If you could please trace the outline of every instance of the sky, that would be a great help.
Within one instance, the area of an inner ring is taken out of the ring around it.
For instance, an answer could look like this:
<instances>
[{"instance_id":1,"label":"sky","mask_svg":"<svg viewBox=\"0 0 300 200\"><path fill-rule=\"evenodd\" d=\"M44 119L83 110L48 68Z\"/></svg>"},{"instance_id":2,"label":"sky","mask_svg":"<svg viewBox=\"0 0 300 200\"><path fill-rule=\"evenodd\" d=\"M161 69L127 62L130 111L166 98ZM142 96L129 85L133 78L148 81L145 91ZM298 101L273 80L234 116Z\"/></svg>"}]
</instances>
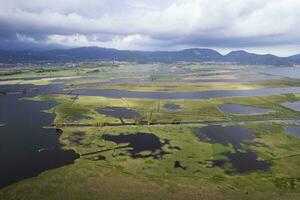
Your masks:
<instances>
[{"instance_id":1,"label":"sky","mask_svg":"<svg viewBox=\"0 0 300 200\"><path fill-rule=\"evenodd\" d=\"M0 49L10 50L21 49L69 48L87 46L94 46L133 50L178 50L188 48L210 48L215 49L225 54L232 50L242 49L261 54L270 53L281 56L285 56L300 53L300 0L8 0L0 0Z\"/></svg>"}]
</instances>

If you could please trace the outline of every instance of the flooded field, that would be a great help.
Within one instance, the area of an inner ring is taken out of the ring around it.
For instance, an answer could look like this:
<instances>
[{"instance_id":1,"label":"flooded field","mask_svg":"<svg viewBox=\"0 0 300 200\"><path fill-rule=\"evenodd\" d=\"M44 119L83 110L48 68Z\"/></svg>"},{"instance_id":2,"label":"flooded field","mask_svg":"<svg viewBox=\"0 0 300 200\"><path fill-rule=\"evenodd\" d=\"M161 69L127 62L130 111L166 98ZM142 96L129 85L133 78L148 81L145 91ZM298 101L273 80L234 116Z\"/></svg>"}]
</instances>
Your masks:
<instances>
[{"instance_id":1,"label":"flooded field","mask_svg":"<svg viewBox=\"0 0 300 200\"><path fill-rule=\"evenodd\" d=\"M242 173L248 173L252 171L263 170L268 170L271 166L271 162L267 161L262 161L258 160L258 156L257 153L250 150L245 151L247 152L242 152L242 146L249 146L250 142L255 138L249 129L239 126L228 126L224 127L218 126L208 126L201 128L197 129L196 133L200 140L214 144L232 145L235 151L236 152L225 152L221 154L224 158L222 159L217 159L212 161L214 166L223 167L227 174ZM228 167L228 164L232 166L232 168Z\"/></svg>"},{"instance_id":2,"label":"flooded field","mask_svg":"<svg viewBox=\"0 0 300 200\"><path fill-rule=\"evenodd\" d=\"M176 111L181 109L181 106L180 105L172 104L165 104L164 107L166 110L172 111Z\"/></svg>"},{"instance_id":3,"label":"flooded field","mask_svg":"<svg viewBox=\"0 0 300 200\"><path fill-rule=\"evenodd\" d=\"M169 143L166 139L162 142L160 138L159 138L153 134L149 133L144 133L138 132L140 133L131 134L109 135L103 135L102 138L107 141L111 141L119 145L123 144L126 148L128 147L127 153L133 158L145 158L152 157L156 159L161 158L167 153L163 151L163 146L168 145L169 145ZM145 152L144 154L142 153Z\"/></svg>"},{"instance_id":4,"label":"flooded field","mask_svg":"<svg viewBox=\"0 0 300 200\"><path fill-rule=\"evenodd\" d=\"M179 186L189 191L192 187L207 186L209 190L216 187L229 193L228 187L235 188L240 197L244 197L241 188L249 188L249 181L254 186L248 190L257 190L262 187L271 192L279 190L274 182L278 178L296 176L299 163L299 126L300 78L278 73L271 73L271 68L264 68L244 66L215 66L159 64L146 65L140 64L125 64L112 67L97 67L74 70L68 69L57 77L53 71L49 77L45 74L41 77L24 78L17 76L0 80L0 158L2 162L0 169L0 199L6 190L15 192L18 186L31 188L54 185L59 181L63 187L67 188L77 182L90 193L97 192L89 189L99 184L105 184L107 191L115 192L115 184L120 183L124 185L133 184L139 191L157 185L163 191L176 191ZM146 185L151 180L153 186ZM288 162L290 167L286 167L285 162ZM237 179L240 185L236 185Z\"/></svg>"},{"instance_id":5,"label":"flooded field","mask_svg":"<svg viewBox=\"0 0 300 200\"><path fill-rule=\"evenodd\" d=\"M239 149L240 148L242 143L245 143L252 139L252 137L253 137L251 133L248 129L238 126L228 126L224 127L216 125L217 126L207 126L196 130L196 134L199 138L200 140L212 143L216 143L226 145L232 145L235 149Z\"/></svg>"},{"instance_id":6,"label":"flooded field","mask_svg":"<svg viewBox=\"0 0 300 200\"><path fill-rule=\"evenodd\" d=\"M300 200L300 0L121 0L69 0L65 1L53 0L0 0L0 200L266 200Z\"/></svg>"},{"instance_id":7,"label":"flooded field","mask_svg":"<svg viewBox=\"0 0 300 200\"><path fill-rule=\"evenodd\" d=\"M224 153L224 156L228 159L220 160L214 160L213 162L213 166L223 167L228 163L232 165L233 169L225 169L226 173L230 174L239 173L247 173L259 170L268 170L271 166L271 162L257 160L258 155L254 152L248 151L246 152L226 153Z\"/></svg>"}]
</instances>

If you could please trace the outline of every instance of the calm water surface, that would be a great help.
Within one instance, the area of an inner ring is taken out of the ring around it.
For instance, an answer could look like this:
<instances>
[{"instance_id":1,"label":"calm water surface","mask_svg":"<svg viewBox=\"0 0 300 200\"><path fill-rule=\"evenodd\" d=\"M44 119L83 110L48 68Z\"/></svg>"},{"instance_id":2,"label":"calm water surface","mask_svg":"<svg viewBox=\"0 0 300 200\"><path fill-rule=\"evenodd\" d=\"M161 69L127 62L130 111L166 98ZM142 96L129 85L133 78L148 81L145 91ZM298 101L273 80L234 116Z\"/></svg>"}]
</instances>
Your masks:
<instances>
[{"instance_id":1,"label":"calm water surface","mask_svg":"<svg viewBox=\"0 0 300 200\"><path fill-rule=\"evenodd\" d=\"M59 91L61 88L57 86L43 86L31 90L28 86L0 86L0 91L14 92L27 88L27 93L16 94L0 95L0 122L4 123L5 127L0 127L0 158L1 162L0 169L0 188L4 187L8 185L23 179L35 176L44 171L72 163L80 156L72 150L62 150L59 141L60 133L53 129L45 129L44 126L48 126L54 121L54 115L45 113L40 111L56 106L54 102L40 102L24 100L19 99L26 96L31 96L44 93L51 93L51 91Z\"/></svg>"}]
</instances>

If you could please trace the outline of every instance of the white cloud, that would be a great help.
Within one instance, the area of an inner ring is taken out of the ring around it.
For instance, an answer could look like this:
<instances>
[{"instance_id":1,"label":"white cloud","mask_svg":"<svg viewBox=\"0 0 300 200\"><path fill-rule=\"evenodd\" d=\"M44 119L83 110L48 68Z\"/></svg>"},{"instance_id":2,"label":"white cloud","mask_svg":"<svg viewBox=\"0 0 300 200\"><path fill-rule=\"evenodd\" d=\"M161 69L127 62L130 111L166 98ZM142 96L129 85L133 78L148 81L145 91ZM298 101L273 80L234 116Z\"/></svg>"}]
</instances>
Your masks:
<instances>
[{"instance_id":1,"label":"white cloud","mask_svg":"<svg viewBox=\"0 0 300 200\"><path fill-rule=\"evenodd\" d=\"M139 34L135 35L119 36L114 36L108 40L101 41L101 37L100 39L98 35L92 35L88 36L81 34L76 34L72 35L49 35L46 41L47 44L56 44L73 47L88 46L104 46L109 48L113 48L118 47L118 49L131 50L153 50L155 49L150 47L156 42L154 40L146 36L140 35ZM146 46L146 48L141 48L142 46Z\"/></svg>"},{"instance_id":2,"label":"white cloud","mask_svg":"<svg viewBox=\"0 0 300 200\"><path fill-rule=\"evenodd\" d=\"M42 35L46 38L46 43L50 42L75 46L100 45L118 48L140 49L165 48L167 44L170 49L179 46L211 46L223 48L228 47L259 47L263 46L300 44L300 4L300 0L167 0L163 1L157 0L69 0L62 1L58 0L12 0L8 1L0 0L0 23L2 35L10 33L15 35L17 33L29 38L33 38Z\"/></svg>"}]
</instances>

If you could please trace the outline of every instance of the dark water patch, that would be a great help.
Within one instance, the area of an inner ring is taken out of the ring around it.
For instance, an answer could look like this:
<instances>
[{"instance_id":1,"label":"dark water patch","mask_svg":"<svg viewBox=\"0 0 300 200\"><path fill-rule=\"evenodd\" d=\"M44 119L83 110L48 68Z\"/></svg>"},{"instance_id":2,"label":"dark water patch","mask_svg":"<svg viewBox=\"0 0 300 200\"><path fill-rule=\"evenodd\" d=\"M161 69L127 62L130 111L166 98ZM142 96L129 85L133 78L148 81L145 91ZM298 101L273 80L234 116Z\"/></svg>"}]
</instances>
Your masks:
<instances>
[{"instance_id":1,"label":"dark water patch","mask_svg":"<svg viewBox=\"0 0 300 200\"><path fill-rule=\"evenodd\" d=\"M289 134L300 138L300 126L289 126L285 128L286 133L288 133Z\"/></svg>"},{"instance_id":2,"label":"dark water patch","mask_svg":"<svg viewBox=\"0 0 300 200\"><path fill-rule=\"evenodd\" d=\"M161 158L166 154L168 153L163 150L164 145L165 146L170 146L170 144L169 140L163 140L151 133L147 133L137 132L139 133L129 134L111 135L107 134L103 135L102 138L103 140L114 142L119 145L122 144L128 144L125 146L130 148L131 149L125 151L133 158L147 158L151 157L156 159L160 159Z\"/></svg>"},{"instance_id":3,"label":"dark water patch","mask_svg":"<svg viewBox=\"0 0 300 200\"><path fill-rule=\"evenodd\" d=\"M291 109L295 111L300 111L300 102L299 101L297 102L287 102L281 103L281 105Z\"/></svg>"},{"instance_id":4,"label":"dark water patch","mask_svg":"<svg viewBox=\"0 0 300 200\"><path fill-rule=\"evenodd\" d=\"M151 80L150 79L136 78L119 78L115 79L112 79L104 81L99 81L99 80L95 82L91 82L83 83L80 84L80 87L93 87L100 86L106 84L106 85L113 84L118 84L135 83L142 83L151 82Z\"/></svg>"},{"instance_id":5,"label":"dark water patch","mask_svg":"<svg viewBox=\"0 0 300 200\"><path fill-rule=\"evenodd\" d=\"M75 160L79 158L79 156L76 152L72 150L51 149L49 150L45 150L36 152L32 151L31 153L27 155L23 154L22 158L7 158L13 155L6 155L6 159L2 154L1 159L2 160L1 164L0 177L1 177L0 182L0 188L4 187L8 185L26 178L33 177L38 175L42 172L69 164L73 164Z\"/></svg>"},{"instance_id":6,"label":"dark water patch","mask_svg":"<svg viewBox=\"0 0 300 200\"><path fill-rule=\"evenodd\" d=\"M6 124L1 128L0 141L0 158L1 162L0 169L0 188L4 187L8 185L23 179L35 176L44 171L72 163L80 156L72 150L63 150L59 141L59 138L62 133L60 129L45 129L44 126L49 126L54 120L54 115L42 111L50 108L56 105L56 102L45 101L41 102L35 101L20 100L21 97L29 97L54 91L58 91L62 87L50 85L52 86L37 86L37 89L26 90L29 92L12 95L6 95L0 96L0 121ZM0 90L3 89L14 92L22 89L25 87L33 87L31 86L17 85L15 86L0 86Z\"/></svg>"},{"instance_id":7,"label":"dark water patch","mask_svg":"<svg viewBox=\"0 0 300 200\"><path fill-rule=\"evenodd\" d=\"M120 118L131 119L133 118L140 117L140 115L137 111L123 107L105 107L101 108L98 108L97 111L99 113L109 117Z\"/></svg>"},{"instance_id":8,"label":"dark water patch","mask_svg":"<svg viewBox=\"0 0 300 200\"><path fill-rule=\"evenodd\" d=\"M45 94L65 94L68 92L64 91L64 85L62 84L56 84L42 85L36 86L38 85L27 84L21 85L0 85L0 91L3 91L7 93L14 93L22 95L22 97L31 96L33 96Z\"/></svg>"},{"instance_id":9,"label":"dark water patch","mask_svg":"<svg viewBox=\"0 0 300 200\"><path fill-rule=\"evenodd\" d=\"M186 170L186 167L182 166L180 161L175 161L174 164L174 168L179 168L185 170Z\"/></svg>"},{"instance_id":10,"label":"dark water patch","mask_svg":"<svg viewBox=\"0 0 300 200\"><path fill-rule=\"evenodd\" d=\"M219 143L217 144L222 144L228 146L230 143L235 149L239 149L241 147L241 143L245 143L252 139L252 134L249 129L239 126L228 126L224 127L219 125L210 125L212 126L208 126L196 129L196 134L200 139L200 140L214 144Z\"/></svg>"},{"instance_id":11,"label":"dark water patch","mask_svg":"<svg viewBox=\"0 0 300 200\"><path fill-rule=\"evenodd\" d=\"M239 173L239 174L251 172L259 170L266 170L270 168L271 167L271 163L269 161L265 161L257 160L257 156L258 157L256 153L251 151L246 151L248 152L225 153L222 155L226 156L227 160L214 160L213 163L213 167L221 167L225 169L226 173L230 174ZM228 164L226 163L230 163L233 167L235 169L229 169L224 166Z\"/></svg>"},{"instance_id":12,"label":"dark water patch","mask_svg":"<svg viewBox=\"0 0 300 200\"><path fill-rule=\"evenodd\" d=\"M255 107L253 106L245 106L237 104L223 104L218 107L225 113L228 114L232 114L249 115L257 115L266 114L274 112L274 110L267 109Z\"/></svg>"},{"instance_id":13,"label":"dark water patch","mask_svg":"<svg viewBox=\"0 0 300 200\"><path fill-rule=\"evenodd\" d=\"M176 111L181 109L181 106L176 104L165 104L164 107L166 110L172 111Z\"/></svg>"},{"instance_id":14,"label":"dark water patch","mask_svg":"<svg viewBox=\"0 0 300 200\"><path fill-rule=\"evenodd\" d=\"M242 90L225 90L209 91L187 92L178 92L174 93L168 92L141 92L133 91L105 89L101 90L75 90L71 92L71 94L78 95L98 96L102 96L110 98L138 98L161 99L202 99L217 98L228 97L247 96L270 95L278 94L295 93L300 93L300 87L287 87L285 88L268 88L264 89Z\"/></svg>"}]
</instances>

